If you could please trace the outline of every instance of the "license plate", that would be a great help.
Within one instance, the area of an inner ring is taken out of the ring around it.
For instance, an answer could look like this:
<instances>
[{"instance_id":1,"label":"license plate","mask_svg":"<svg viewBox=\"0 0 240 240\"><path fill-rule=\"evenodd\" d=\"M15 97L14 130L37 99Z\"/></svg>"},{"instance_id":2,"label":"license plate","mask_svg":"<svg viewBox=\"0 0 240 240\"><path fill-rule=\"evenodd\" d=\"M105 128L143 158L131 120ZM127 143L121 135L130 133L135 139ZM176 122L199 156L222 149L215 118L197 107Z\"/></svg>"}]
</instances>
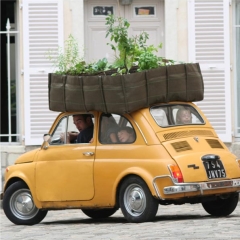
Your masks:
<instances>
[{"instance_id":1,"label":"license plate","mask_svg":"<svg viewBox=\"0 0 240 240\"><path fill-rule=\"evenodd\" d=\"M209 161L205 161L203 162L208 178L209 179L224 178L226 177L226 173L222 163L220 160L207 160Z\"/></svg>"}]
</instances>

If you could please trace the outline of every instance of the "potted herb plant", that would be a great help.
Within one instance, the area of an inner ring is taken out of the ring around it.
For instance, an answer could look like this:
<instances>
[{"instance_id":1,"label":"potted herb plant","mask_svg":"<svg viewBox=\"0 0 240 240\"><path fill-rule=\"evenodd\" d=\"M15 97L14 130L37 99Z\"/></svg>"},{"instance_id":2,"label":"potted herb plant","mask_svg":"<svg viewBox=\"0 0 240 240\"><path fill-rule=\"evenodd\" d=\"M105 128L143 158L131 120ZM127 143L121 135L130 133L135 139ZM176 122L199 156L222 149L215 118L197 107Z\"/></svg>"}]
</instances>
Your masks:
<instances>
[{"instance_id":1,"label":"potted herb plant","mask_svg":"<svg viewBox=\"0 0 240 240\"><path fill-rule=\"evenodd\" d=\"M137 36L128 37L128 29L130 25L126 19L111 15L106 18L107 31L105 35L110 37L111 43L108 43L115 53L116 59L113 63L109 64L106 58L101 59L93 63L86 63L82 58L78 57L77 47L77 43L72 36L66 41L65 52L59 54L56 61L58 69L55 73L49 73L49 109L55 111L87 111L96 110L104 112L119 113L131 112L151 105L155 103L174 101L199 101L203 99L203 81L200 68L198 63L187 63L177 64L173 61L167 60L157 56L158 48L161 48L161 44L157 47L152 45L148 46L146 43L148 39L148 34L144 32Z\"/></svg>"}]
</instances>

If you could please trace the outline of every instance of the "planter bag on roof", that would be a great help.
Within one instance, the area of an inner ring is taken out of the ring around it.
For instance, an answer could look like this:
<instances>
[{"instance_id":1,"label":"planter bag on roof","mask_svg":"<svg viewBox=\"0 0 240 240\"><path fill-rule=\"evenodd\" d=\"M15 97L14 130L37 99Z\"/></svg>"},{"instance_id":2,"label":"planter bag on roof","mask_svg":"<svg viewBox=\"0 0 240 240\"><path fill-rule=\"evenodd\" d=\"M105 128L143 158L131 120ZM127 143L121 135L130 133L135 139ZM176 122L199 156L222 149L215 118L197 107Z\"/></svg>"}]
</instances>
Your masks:
<instances>
[{"instance_id":1,"label":"planter bag on roof","mask_svg":"<svg viewBox=\"0 0 240 240\"><path fill-rule=\"evenodd\" d=\"M97 76L78 76L49 74L49 109L53 111L65 112L68 111L90 111L95 110L105 112L122 114L128 112L132 112L152 105L156 103L164 103L172 101L182 101L191 102L203 100L204 89L201 71L198 63L192 64L183 64L164 66L146 71L122 75L112 76L101 75Z\"/></svg>"}]
</instances>

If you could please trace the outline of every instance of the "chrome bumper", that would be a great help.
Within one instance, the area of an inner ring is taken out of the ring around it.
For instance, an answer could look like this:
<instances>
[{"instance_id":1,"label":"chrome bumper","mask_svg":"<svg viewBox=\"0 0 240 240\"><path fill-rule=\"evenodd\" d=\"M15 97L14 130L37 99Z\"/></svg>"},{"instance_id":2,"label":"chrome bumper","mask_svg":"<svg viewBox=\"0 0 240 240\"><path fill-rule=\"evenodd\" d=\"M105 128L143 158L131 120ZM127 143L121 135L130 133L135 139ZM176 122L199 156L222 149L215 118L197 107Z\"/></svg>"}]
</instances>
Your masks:
<instances>
[{"instance_id":1,"label":"chrome bumper","mask_svg":"<svg viewBox=\"0 0 240 240\"><path fill-rule=\"evenodd\" d=\"M164 187L163 191L165 195L173 194L191 192L195 192L199 191L201 196L202 194L203 196L204 191L224 188L228 188L239 187L239 192L240 190L240 177L239 179L225 180L206 182L202 182L184 183L176 183L173 178L169 175L166 175L162 176L158 176L153 179L153 185L155 190L157 194L160 199L164 200L161 196L158 188L156 182L157 179L162 178L170 178L172 181L174 185L172 186Z\"/></svg>"}]
</instances>

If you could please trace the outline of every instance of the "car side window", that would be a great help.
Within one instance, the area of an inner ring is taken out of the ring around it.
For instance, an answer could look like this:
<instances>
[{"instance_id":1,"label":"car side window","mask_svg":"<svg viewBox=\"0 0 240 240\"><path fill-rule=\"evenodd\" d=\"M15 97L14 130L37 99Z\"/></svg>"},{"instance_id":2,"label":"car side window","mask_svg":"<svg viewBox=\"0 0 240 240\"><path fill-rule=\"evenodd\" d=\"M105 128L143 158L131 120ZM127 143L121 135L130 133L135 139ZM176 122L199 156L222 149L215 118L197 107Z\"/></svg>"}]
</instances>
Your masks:
<instances>
[{"instance_id":1,"label":"car side window","mask_svg":"<svg viewBox=\"0 0 240 240\"><path fill-rule=\"evenodd\" d=\"M154 118L160 127L161 126L167 126L169 125L168 120L166 114L166 113L163 109L159 108L154 108L151 110L151 114L155 117Z\"/></svg>"},{"instance_id":2,"label":"car side window","mask_svg":"<svg viewBox=\"0 0 240 240\"><path fill-rule=\"evenodd\" d=\"M51 145L60 145L64 144L64 141L61 140L61 134L66 133L67 127L68 117L65 117L61 119L55 129L52 135L51 134L51 139L49 143Z\"/></svg>"},{"instance_id":3,"label":"car side window","mask_svg":"<svg viewBox=\"0 0 240 240\"><path fill-rule=\"evenodd\" d=\"M60 120L52 135L51 136L50 145L60 145L64 144L81 143L91 143L93 139L94 125L94 116L91 114L77 114L75 115L70 115L65 117Z\"/></svg>"},{"instance_id":4,"label":"car side window","mask_svg":"<svg viewBox=\"0 0 240 240\"><path fill-rule=\"evenodd\" d=\"M124 116L116 114L102 114L100 120L99 138L99 142L103 144L121 144L132 143L136 140L136 136L135 131L131 123Z\"/></svg>"},{"instance_id":5,"label":"car side window","mask_svg":"<svg viewBox=\"0 0 240 240\"><path fill-rule=\"evenodd\" d=\"M100 119L100 123L99 136L100 136L99 141L104 144L109 144L118 143L117 133L119 128L118 121L119 119L113 117L113 114L102 114Z\"/></svg>"}]
</instances>

